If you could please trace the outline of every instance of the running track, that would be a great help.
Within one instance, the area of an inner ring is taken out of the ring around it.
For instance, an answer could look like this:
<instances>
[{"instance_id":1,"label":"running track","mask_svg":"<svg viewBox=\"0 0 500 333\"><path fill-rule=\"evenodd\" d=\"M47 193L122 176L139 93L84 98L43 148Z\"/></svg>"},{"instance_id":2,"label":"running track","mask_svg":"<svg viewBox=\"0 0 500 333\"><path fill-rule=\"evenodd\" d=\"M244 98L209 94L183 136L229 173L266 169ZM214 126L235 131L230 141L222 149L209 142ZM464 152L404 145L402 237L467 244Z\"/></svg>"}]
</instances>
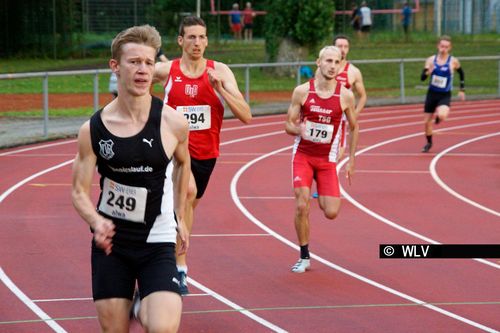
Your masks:
<instances>
[{"instance_id":1,"label":"running track","mask_svg":"<svg viewBox=\"0 0 500 333\"><path fill-rule=\"evenodd\" d=\"M294 205L291 186L291 147L293 139L284 133L284 115L257 117L248 127L229 119L223 125L221 155L205 197L197 209L189 256L191 295L185 298L180 332L498 332L500 328L500 260L446 259L411 260L378 259L378 245L384 243L500 243L500 100L454 103L450 119L436 128L434 147L428 155L419 152L425 141L422 134L422 105L413 105L367 108L360 118L361 134L356 164L357 172L350 187L346 183L341 162L339 175L344 198L341 213L335 221L326 221L314 201L311 212L311 232L312 270L304 274L293 274L288 270L298 257L293 221ZM77 147L74 139L0 151L0 211L2 231L0 239L0 332L96 332L98 328L90 287L89 249L91 236L86 225L75 213L70 200L71 164ZM140 326L133 322L131 332L141 332ZM95 177L95 199L98 190Z\"/></svg>"}]
</instances>

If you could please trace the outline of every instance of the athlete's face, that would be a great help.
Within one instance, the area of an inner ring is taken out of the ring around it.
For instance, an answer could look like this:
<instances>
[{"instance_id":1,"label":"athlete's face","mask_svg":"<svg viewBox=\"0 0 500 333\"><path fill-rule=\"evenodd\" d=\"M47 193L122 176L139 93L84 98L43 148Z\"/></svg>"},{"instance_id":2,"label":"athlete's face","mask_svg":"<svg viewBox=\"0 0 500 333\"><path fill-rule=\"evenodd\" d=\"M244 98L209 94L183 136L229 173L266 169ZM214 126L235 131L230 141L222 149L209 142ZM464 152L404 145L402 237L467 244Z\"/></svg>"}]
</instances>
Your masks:
<instances>
[{"instance_id":1,"label":"athlete's face","mask_svg":"<svg viewBox=\"0 0 500 333\"><path fill-rule=\"evenodd\" d=\"M330 80L335 79L335 77L338 73L340 69L341 61L341 53L333 50L325 50L321 56L317 61L317 64L321 74L325 79Z\"/></svg>"},{"instance_id":2,"label":"athlete's face","mask_svg":"<svg viewBox=\"0 0 500 333\"><path fill-rule=\"evenodd\" d=\"M342 60L345 60L349 51L349 41L346 39L340 38L336 40L334 46L335 46L340 49L342 58Z\"/></svg>"},{"instance_id":3,"label":"athlete's face","mask_svg":"<svg viewBox=\"0 0 500 333\"><path fill-rule=\"evenodd\" d=\"M438 52L441 55L447 55L451 50L451 42L446 40L441 40L438 44L437 46Z\"/></svg>"},{"instance_id":4,"label":"athlete's face","mask_svg":"<svg viewBox=\"0 0 500 333\"><path fill-rule=\"evenodd\" d=\"M154 69L156 50L152 47L143 44L131 43L127 43L122 46L122 52L119 60L113 59L110 60L110 67L117 75L119 86L119 95L125 92L135 96L141 96L149 93L150 86L151 86Z\"/></svg>"},{"instance_id":5,"label":"athlete's face","mask_svg":"<svg viewBox=\"0 0 500 333\"><path fill-rule=\"evenodd\" d=\"M178 44L182 47L183 53L187 55L191 58L196 59L202 58L205 50L208 44L208 39L206 33L206 28L199 25L184 27L184 36L178 36Z\"/></svg>"}]
</instances>

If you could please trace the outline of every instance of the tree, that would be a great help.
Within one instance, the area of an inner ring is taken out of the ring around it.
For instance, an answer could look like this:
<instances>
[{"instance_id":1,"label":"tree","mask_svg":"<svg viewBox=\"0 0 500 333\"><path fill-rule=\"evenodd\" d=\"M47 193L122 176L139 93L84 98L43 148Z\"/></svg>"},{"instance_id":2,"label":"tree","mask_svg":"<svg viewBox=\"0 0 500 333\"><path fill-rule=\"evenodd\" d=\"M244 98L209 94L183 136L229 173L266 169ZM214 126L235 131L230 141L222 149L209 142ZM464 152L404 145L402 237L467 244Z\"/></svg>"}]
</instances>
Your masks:
<instances>
[{"instance_id":1,"label":"tree","mask_svg":"<svg viewBox=\"0 0 500 333\"><path fill-rule=\"evenodd\" d=\"M318 48L321 44L330 42L333 34L334 18L334 0L269 0L266 8L268 12L265 22L265 30L266 50L269 61L304 60L311 50Z\"/></svg>"}]
</instances>

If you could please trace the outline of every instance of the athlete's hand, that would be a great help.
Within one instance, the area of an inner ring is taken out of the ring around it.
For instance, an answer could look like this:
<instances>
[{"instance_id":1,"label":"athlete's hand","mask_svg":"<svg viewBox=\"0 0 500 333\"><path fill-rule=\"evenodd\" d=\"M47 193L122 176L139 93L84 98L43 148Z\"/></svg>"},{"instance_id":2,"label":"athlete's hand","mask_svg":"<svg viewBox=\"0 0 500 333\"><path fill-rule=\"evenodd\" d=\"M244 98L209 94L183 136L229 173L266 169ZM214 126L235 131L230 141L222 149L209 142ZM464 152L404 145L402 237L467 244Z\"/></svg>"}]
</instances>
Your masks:
<instances>
[{"instance_id":1,"label":"athlete's hand","mask_svg":"<svg viewBox=\"0 0 500 333\"><path fill-rule=\"evenodd\" d=\"M186 253L188 249L189 245L189 235L185 224L183 219L179 219L177 227L178 236L177 239L178 242L177 247L177 255L181 255Z\"/></svg>"},{"instance_id":2,"label":"athlete's hand","mask_svg":"<svg viewBox=\"0 0 500 333\"><path fill-rule=\"evenodd\" d=\"M105 218L101 218L95 225L94 230L94 239L96 243L97 247L98 247L105 251L108 256L111 252L113 244L112 243L112 238L115 234L115 227L114 223L110 220Z\"/></svg>"},{"instance_id":3,"label":"athlete's hand","mask_svg":"<svg viewBox=\"0 0 500 333\"><path fill-rule=\"evenodd\" d=\"M355 168L354 165L354 160L351 158L348 163L346 167L346 177L348 180L349 185L351 185L351 181L354 175Z\"/></svg>"},{"instance_id":4,"label":"athlete's hand","mask_svg":"<svg viewBox=\"0 0 500 333\"><path fill-rule=\"evenodd\" d=\"M213 68L210 68L206 70L208 75L209 81L213 88L218 92L220 92L223 88L223 82L219 75L217 73Z\"/></svg>"},{"instance_id":5,"label":"athlete's hand","mask_svg":"<svg viewBox=\"0 0 500 333\"><path fill-rule=\"evenodd\" d=\"M461 101L465 101L465 92L463 91L459 91L458 94L458 96Z\"/></svg>"}]
</instances>

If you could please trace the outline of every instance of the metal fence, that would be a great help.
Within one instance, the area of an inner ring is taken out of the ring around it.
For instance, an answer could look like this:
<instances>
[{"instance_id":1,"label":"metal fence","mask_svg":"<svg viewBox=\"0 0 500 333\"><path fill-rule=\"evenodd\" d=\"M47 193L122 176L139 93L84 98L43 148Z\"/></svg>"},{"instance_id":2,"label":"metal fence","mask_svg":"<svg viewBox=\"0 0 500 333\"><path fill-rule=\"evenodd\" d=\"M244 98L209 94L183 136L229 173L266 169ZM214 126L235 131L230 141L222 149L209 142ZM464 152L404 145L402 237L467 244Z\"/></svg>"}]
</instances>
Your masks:
<instances>
[{"instance_id":1,"label":"metal fence","mask_svg":"<svg viewBox=\"0 0 500 333\"><path fill-rule=\"evenodd\" d=\"M394 72L394 80L385 83L386 87L376 87L393 91L392 95L382 96L385 101L377 104L400 104L420 102L423 97L422 93L418 91L419 99L409 98L409 92L414 90L417 75L415 71L416 65L420 69L426 59L420 58L413 58L409 59L395 59L363 60L351 61L364 72L369 70L369 66L376 66L382 70ZM99 77L105 74L108 79L111 69L95 69L93 70L84 70L28 73L8 74L0 74L0 80L6 80L36 78L42 78L41 92L43 96L41 108L43 109L43 136L48 138L49 118L49 103L50 97L49 78L65 76L88 75L92 82L94 112L99 109L99 96L102 92L99 86ZM284 62L278 63L234 64L229 66L233 69L244 93L245 98L249 103L252 90L252 73L270 68L285 67L292 68L295 74L293 79L285 78L292 87L305 81L300 70L302 66L315 66L315 62ZM497 79L496 87L487 86L489 92L485 94L483 90L477 89L476 94L486 98L500 98L500 56L478 56L474 57L459 57L462 64L469 62L479 62L487 64L488 72L483 75L489 75ZM365 76L365 84L369 98L369 102L377 99L370 85L370 76ZM468 76L468 83L472 80L472 76ZM260 105L260 109L265 109L266 105ZM476 80L481 81L481 77L476 76ZM419 90L424 90L426 86L421 86ZM412 92L411 97L415 97L415 92ZM471 96L470 89L467 96ZM413 66L409 71L409 66ZM412 76L408 77L409 72ZM2 96L0 93L0 101Z\"/></svg>"}]
</instances>

